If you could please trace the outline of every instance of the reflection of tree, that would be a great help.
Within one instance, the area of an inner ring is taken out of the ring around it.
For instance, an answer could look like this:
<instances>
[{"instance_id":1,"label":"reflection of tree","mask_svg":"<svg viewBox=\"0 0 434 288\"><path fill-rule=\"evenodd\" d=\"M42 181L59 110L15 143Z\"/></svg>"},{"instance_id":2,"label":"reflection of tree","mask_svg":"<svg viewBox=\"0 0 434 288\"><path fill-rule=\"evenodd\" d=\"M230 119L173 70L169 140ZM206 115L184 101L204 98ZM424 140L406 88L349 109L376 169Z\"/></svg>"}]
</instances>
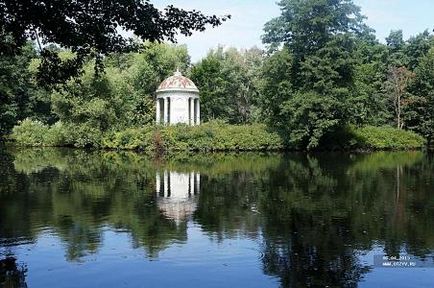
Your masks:
<instances>
[{"instance_id":1,"label":"reflection of tree","mask_svg":"<svg viewBox=\"0 0 434 288\"><path fill-rule=\"evenodd\" d=\"M345 199L345 191L340 191L338 181L332 171L328 171L322 168L319 159L311 156L288 159L282 163L281 167L270 176L270 183L275 183L273 189L268 189L269 193L264 193L261 198L261 208L267 216L264 226L263 263L265 273L280 276L282 287L355 287L363 275L369 270L360 264L352 245L354 241L351 231L351 223ZM340 160L336 158L334 163L338 165Z\"/></svg>"},{"instance_id":2,"label":"reflection of tree","mask_svg":"<svg viewBox=\"0 0 434 288\"><path fill-rule=\"evenodd\" d=\"M239 157L235 155L225 156L217 153L211 157L187 157L179 156L172 160L161 163L157 163L143 155L127 152L88 152L77 150L46 148L48 149L25 149L17 151L13 155L5 154L8 158L3 161L8 167L14 183L26 183L25 187L8 189L14 192L9 202L0 200L0 220L6 223L1 229L9 227L12 234L18 218L22 223L17 224L21 230L16 237L26 237L31 240L36 238L39 227L48 227L57 233L64 243L68 260L76 260L90 253L96 252L102 240L102 232L105 225L130 232L134 247L144 247L149 255L155 257L163 249L175 241L185 242L186 238L186 223L177 224L173 219L167 219L160 211L155 198L155 179L156 169L172 169L183 172L203 169L205 174L220 175L234 171L254 170L256 174L267 168L270 162L278 163L278 157L254 156L250 154ZM16 239L10 233L8 239ZM258 223L251 223L256 229ZM20 176L23 180L17 181Z\"/></svg>"},{"instance_id":3,"label":"reflection of tree","mask_svg":"<svg viewBox=\"0 0 434 288\"><path fill-rule=\"evenodd\" d=\"M429 226L434 224L432 199L428 196L433 183L433 166L426 166L429 161L419 152L404 153L378 153L366 155L319 154L314 156L294 155L283 157L257 174L249 171L203 176L201 197L195 219L210 233L216 233L222 238L237 233L251 233L260 229L263 236L263 261L265 274L280 276L282 287L356 287L363 275L371 269L359 262L358 254L365 250L369 250L378 243L383 243L386 253L393 254L404 248L411 253L423 250L426 254L434 248L433 233ZM417 193L408 193L409 188L417 186ZM400 194L397 203L397 192L398 182ZM426 213L424 217L419 217L419 213Z\"/></svg>"},{"instance_id":4,"label":"reflection of tree","mask_svg":"<svg viewBox=\"0 0 434 288\"><path fill-rule=\"evenodd\" d=\"M279 275L283 287L356 287L360 279L369 270L358 262L357 251L370 250L375 243L383 243L386 253L394 255L402 250L415 254L422 249L425 255L434 249L433 232L428 227L433 224L434 210L432 204L415 201L415 196L421 196L426 200L430 199L429 193L434 181L433 166L425 167L426 159L419 153L380 153L368 155L350 156L351 161L342 156L327 160L324 165L320 156L317 162L310 157L295 161L289 160L286 165L289 169L281 169L268 181L279 184L261 197L262 211L267 215L264 227L264 270L271 275ZM425 173L424 177L417 176L417 171ZM409 193L416 184L416 193ZM415 238L424 241L414 242ZM414 210L416 202L418 208ZM423 182L426 186L420 187Z\"/></svg>"},{"instance_id":5,"label":"reflection of tree","mask_svg":"<svg viewBox=\"0 0 434 288\"><path fill-rule=\"evenodd\" d=\"M334 287L355 287L369 269L359 262L358 254L380 244L389 255L403 250L423 257L434 249L434 199L431 194L434 186L434 158L419 152L400 153L346 154L291 155L225 154L175 156L171 159L159 162L134 153L98 152L89 153L77 150L42 149L17 151L14 155L1 153L0 204L0 232L3 239L13 242L17 239L36 239L39 227L49 227L57 233L66 244L68 259L77 259L98 249L101 244L104 226L130 232L134 245L145 249L150 256L157 256L160 251L175 241L185 241L187 236L185 220L178 224L163 215L157 205L155 181L156 171L196 172L201 174L197 208L192 218L205 232L221 241L229 237L247 236L259 238L262 244L264 273L280 277L283 287L329 286Z\"/></svg>"},{"instance_id":6,"label":"reflection of tree","mask_svg":"<svg viewBox=\"0 0 434 288\"><path fill-rule=\"evenodd\" d=\"M34 239L40 227L48 227L56 232L65 244L68 259L76 260L90 252L95 252L101 244L103 227L107 225L130 232L135 246L143 246L150 256L156 256L160 250L168 246L174 241L186 241L186 225L178 225L162 216L154 201L155 181L155 171L150 168L151 162L146 158L134 154L87 152L72 150L41 149L39 150L24 150L15 154L14 162L16 169L27 174L11 171L10 179L17 183L26 183L27 185L18 189L14 187L9 191L14 191L9 198L5 194L0 202L0 220L6 224L1 227L4 232L11 231L9 234L1 232L9 239L24 237ZM13 159L7 158L4 165L11 165ZM10 234L15 231L17 235ZM22 231L17 231L16 226Z\"/></svg>"},{"instance_id":7,"label":"reflection of tree","mask_svg":"<svg viewBox=\"0 0 434 288\"><path fill-rule=\"evenodd\" d=\"M26 288L27 286L25 279L26 274L27 270L25 267L20 267L18 266L14 257L10 256L0 260L0 287L11 288Z\"/></svg>"}]
</instances>

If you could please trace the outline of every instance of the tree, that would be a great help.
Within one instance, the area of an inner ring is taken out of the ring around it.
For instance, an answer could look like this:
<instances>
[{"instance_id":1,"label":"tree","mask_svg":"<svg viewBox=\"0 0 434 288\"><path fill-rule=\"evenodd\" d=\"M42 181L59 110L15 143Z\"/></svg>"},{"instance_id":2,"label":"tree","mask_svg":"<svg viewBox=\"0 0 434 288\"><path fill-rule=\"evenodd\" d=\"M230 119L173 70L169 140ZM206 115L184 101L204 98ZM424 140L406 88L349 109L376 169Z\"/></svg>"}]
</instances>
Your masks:
<instances>
[{"instance_id":1,"label":"tree","mask_svg":"<svg viewBox=\"0 0 434 288\"><path fill-rule=\"evenodd\" d=\"M434 45L425 56L421 58L419 66L415 69L415 79L412 85L411 90L412 94L417 95L417 101L411 104L411 107L414 115L409 124L410 128L414 130L427 138L428 143L432 145L434 138Z\"/></svg>"},{"instance_id":2,"label":"tree","mask_svg":"<svg viewBox=\"0 0 434 288\"><path fill-rule=\"evenodd\" d=\"M411 79L414 78L414 74L405 67L391 67L389 71L387 82L385 83L386 87L386 92L392 100L393 105L396 119L396 124L398 129L403 129L404 125L403 116L403 112L405 108L409 103L408 97L406 97L407 93L407 88Z\"/></svg>"},{"instance_id":3,"label":"tree","mask_svg":"<svg viewBox=\"0 0 434 288\"><path fill-rule=\"evenodd\" d=\"M207 57L194 66L191 71L191 79L197 84L201 94L201 103L202 117L204 120L219 119L235 124L252 122L255 118L255 113L259 92L259 85L260 71L263 59L262 51L256 48L238 51L236 48L230 48L226 50L222 47L218 47L217 49L210 51Z\"/></svg>"},{"instance_id":4,"label":"tree","mask_svg":"<svg viewBox=\"0 0 434 288\"><path fill-rule=\"evenodd\" d=\"M323 95L313 92L298 92L289 100L285 101L282 105L282 111L281 115L286 119L286 130L289 135L289 141L293 148L300 149L306 149L310 150L318 147L322 138L326 133L333 132L339 127L343 117L341 114L343 110L342 104L334 98Z\"/></svg>"},{"instance_id":5,"label":"tree","mask_svg":"<svg viewBox=\"0 0 434 288\"><path fill-rule=\"evenodd\" d=\"M0 55L0 136L7 134L17 122L27 117L40 117L50 122L52 119L52 115L50 112L50 105L47 100L46 95L43 90L39 89L34 81L34 74L31 68L32 60L36 55L36 51L32 45L29 43L21 48L21 52L16 55Z\"/></svg>"},{"instance_id":6,"label":"tree","mask_svg":"<svg viewBox=\"0 0 434 288\"><path fill-rule=\"evenodd\" d=\"M141 53L117 54L111 55L104 60L105 74L96 77L92 62L87 62L84 67L84 72L78 81L71 80L52 94L53 109L55 113L63 123L71 124L77 126L85 126L95 128L99 131L118 130L128 127L137 127L152 122L154 118L154 104L155 92L159 84L177 68L185 69L189 62L186 46L173 46L165 44L145 43L146 49ZM72 57L70 52L66 51L59 54L64 58Z\"/></svg>"},{"instance_id":7,"label":"tree","mask_svg":"<svg viewBox=\"0 0 434 288\"><path fill-rule=\"evenodd\" d=\"M388 61L390 66L394 66L399 67L408 65L408 61L407 56L405 53L405 48L406 50L407 44L403 38L403 31L401 30L392 30L389 35L386 39L387 46L389 51L389 59Z\"/></svg>"},{"instance_id":8,"label":"tree","mask_svg":"<svg viewBox=\"0 0 434 288\"><path fill-rule=\"evenodd\" d=\"M408 58L408 68L413 71L418 67L420 60L429 52L430 48L434 46L434 36L428 32L428 30L423 31L425 32L420 33L415 36L410 37L408 41L404 51Z\"/></svg>"},{"instance_id":9,"label":"tree","mask_svg":"<svg viewBox=\"0 0 434 288\"><path fill-rule=\"evenodd\" d=\"M292 59L290 77L285 81L290 81L292 93L285 93L287 97L280 108L283 116L280 128L287 131L286 133L292 135L292 128L304 133L297 133L295 146L306 145L310 149L316 148L319 144L322 137L346 123L346 118L347 103L354 85L355 63L352 59L355 47L355 38L359 35L367 34L370 30L363 22L364 17L360 13L360 8L350 0L283 0L279 3L282 11L281 15L266 24L263 41L273 49L282 46L292 55ZM316 129L311 129L307 119L314 119L318 125ZM300 115L299 122L295 123L293 119L294 115ZM335 108L335 112L329 113ZM273 78L267 81L272 82Z\"/></svg>"},{"instance_id":10,"label":"tree","mask_svg":"<svg viewBox=\"0 0 434 288\"><path fill-rule=\"evenodd\" d=\"M265 59L262 71L262 80L261 91L258 103L261 115L261 120L273 127L283 127L285 124L285 119L281 115L282 104L292 96L293 90L292 71L293 57L288 48L283 48L283 49L274 53Z\"/></svg>"},{"instance_id":11,"label":"tree","mask_svg":"<svg viewBox=\"0 0 434 288\"><path fill-rule=\"evenodd\" d=\"M387 80L388 58L389 54L386 45L379 43L375 36L371 34L366 37L361 37L357 39L353 58L356 63L354 69L354 86L351 90L351 94L348 103L349 122L358 126L368 125L381 126L388 124L393 120L393 112L389 109L387 100L382 92L383 83Z\"/></svg>"},{"instance_id":12,"label":"tree","mask_svg":"<svg viewBox=\"0 0 434 288\"><path fill-rule=\"evenodd\" d=\"M282 43L288 46L295 55L301 57L312 54L322 47L336 35L343 34L350 32L360 32L368 28L362 23L363 17L360 13L360 8L350 0L281 0L278 4L281 8L282 14L265 24L263 41L273 47L277 47Z\"/></svg>"},{"instance_id":13,"label":"tree","mask_svg":"<svg viewBox=\"0 0 434 288\"><path fill-rule=\"evenodd\" d=\"M50 0L42 1L24 0L20 1L10 0L0 0L0 33L2 41L0 43L0 53L9 55L18 53L21 46L22 48L30 37L42 45L54 43L73 52L75 57L63 62L54 51L40 46L43 59L41 63L39 77L42 82L48 84L63 82L78 74L88 55L96 59L95 65L97 71L101 71L103 56L113 53L129 52L138 48L137 42L130 36L122 31L131 32L141 40L158 41L168 40L173 42L177 34L189 36L194 31L203 31L207 25L217 26L230 17L207 16L197 11L186 11L170 5L161 11L148 1L130 0L123 1L109 0L105 1L93 0L80 0L76 1L62 0Z\"/></svg>"}]
</instances>

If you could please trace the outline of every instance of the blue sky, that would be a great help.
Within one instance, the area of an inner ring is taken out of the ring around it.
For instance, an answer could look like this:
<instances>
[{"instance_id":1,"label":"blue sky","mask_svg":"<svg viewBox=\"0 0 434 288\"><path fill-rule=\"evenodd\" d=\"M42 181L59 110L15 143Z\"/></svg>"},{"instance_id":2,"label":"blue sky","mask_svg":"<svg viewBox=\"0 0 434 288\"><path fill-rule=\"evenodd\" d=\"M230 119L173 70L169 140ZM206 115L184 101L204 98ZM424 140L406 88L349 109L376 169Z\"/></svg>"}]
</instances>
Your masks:
<instances>
[{"instance_id":1,"label":"blue sky","mask_svg":"<svg viewBox=\"0 0 434 288\"><path fill-rule=\"evenodd\" d=\"M262 47L261 37L264 24L269 20L279 15L279 9L275 0L220 0L216 1L202 0L162 0L153 2L160 8L170 4L180 8L199 10L207 14L214 14L219 15L232 14L232 19L219 27L195 34L191 37L178 37L178 43L187 45L193 62L205 56L210 49L218 45L231 46L239 48L249 48L253 46ZM377 38L383 41L391 30L402 29L405 37L422 32L426 29L432 30L434 26L434 0L353 0L356 4L362 8L362 13L368 17L367 24L377 31Z\"/></svg>"}]
</instances>

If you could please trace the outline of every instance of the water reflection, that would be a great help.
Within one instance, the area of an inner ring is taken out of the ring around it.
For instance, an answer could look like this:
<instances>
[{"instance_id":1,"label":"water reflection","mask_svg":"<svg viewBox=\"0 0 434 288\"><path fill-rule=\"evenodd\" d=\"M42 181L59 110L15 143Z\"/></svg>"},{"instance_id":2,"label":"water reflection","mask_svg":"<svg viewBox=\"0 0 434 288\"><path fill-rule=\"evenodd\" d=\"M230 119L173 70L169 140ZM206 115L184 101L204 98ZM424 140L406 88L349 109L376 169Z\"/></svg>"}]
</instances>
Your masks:
<instances>
[{"instance_id":1,"label":"water reflection","mask_svg":"<svg viewBox=\"0 0 434 288\"><path fill-rule=\"evenodd\" d=\"M178 224L192 216L197 206L197 196L200 190L200 174L195 172L187 173L180 173L166 170L162 173L157 173L156 178L157 203L159 208L167 218L172 219Z\"/></svg>"},{"instance_id":2,"label":"water reflection","mask_svg":"<svg viewBox=\"0 0 434 288\"><path fill-rule=\"evenodd\" d=\"M370 275L383 275L382 269L375 269L363 254L382 253L389 255L411 254L430 259L434 249L434 161L431 155L419 152L358 154L276 155L243 154L195 156L191 155L175 155L170 160L159 162L134 153L96 152L50 149L28 149L0 151L0 247L19 247L38 242L49 234L61 241L65 257L70 263L87 261L91 255L107 255L107 232L111 233L111 242L127 234L131 248L144 251L147 259L169 259L166 253L176 248L178 252L189 251L189 258L171 268L177 271L189 261L221 267L218 261L224 242L237 241L235 252L256 251L240 255L243 260L248 258L266 275L278 279L282 287L356 287L360 285L376 287L377 282L370 282ZM434 276L433 272L420 272L410 271L423 284ZM237 261L235 253L224 257L226 267L234 267ZM255 279L256 268L244 264L245 270L239 272ZM226 272L216 269L216 274L202 275L213 281L213 277L225 279ZM180 288L188 283L188 279L180 273L176 278ZM260 287L274 287L276 282L265 280ZM106 260L99 265L109 265L110 261ZM137 254L135 250L130 251L129 256ZM198 251L208 251L206 257ZM201 242L193 242L199 237Z\"/></svg>"},{"instance_id":3,"label":"water reflection","mask_svg":"<svg viewBox=\"0 0 434 288\"><path fill-rule=\"evenodd\" d=\"M3 259L0 259L0 287L11 288L28 288L25 280L26 267L20 267L16 262L16 258L12 257L13 256L9 256Z\"/></svg>"}]
</instances>

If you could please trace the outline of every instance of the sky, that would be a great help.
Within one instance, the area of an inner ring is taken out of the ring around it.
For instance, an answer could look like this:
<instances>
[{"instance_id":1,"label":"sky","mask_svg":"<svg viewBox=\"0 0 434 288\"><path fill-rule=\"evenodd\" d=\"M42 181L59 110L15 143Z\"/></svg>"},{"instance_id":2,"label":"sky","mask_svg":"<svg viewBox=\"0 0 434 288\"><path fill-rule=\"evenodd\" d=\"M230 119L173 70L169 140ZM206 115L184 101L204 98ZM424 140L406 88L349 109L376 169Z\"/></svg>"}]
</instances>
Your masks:
<instances>
[{"instance_id":1,"label":"sky","mask_svg":"<svg viewBox=\"0 0 434 288\"><path fill-rule=\"evenodd\" d=\"M170 4L176 7L190 10L195 9L207 14L218 15L230 14L233 18L217 28L209 28L205 32L197 33L190 37L178 36L178 43L187 45L193 62L198 61L207 54L209 50L220 45L240 48L263 47L261 40L264 24L272 18L279 16L280 11L276 0L220 0L216 1L202 0L160 0L152 2L158 7L162 8ZM377 38L382 42L391 30L403 29L405 39L427 29L432 31L434 27L434 0L354 0L355 4L361 7L363 15L368 17L366 23L372 28L376 30Z\"/></svg>"}]
</instances>

